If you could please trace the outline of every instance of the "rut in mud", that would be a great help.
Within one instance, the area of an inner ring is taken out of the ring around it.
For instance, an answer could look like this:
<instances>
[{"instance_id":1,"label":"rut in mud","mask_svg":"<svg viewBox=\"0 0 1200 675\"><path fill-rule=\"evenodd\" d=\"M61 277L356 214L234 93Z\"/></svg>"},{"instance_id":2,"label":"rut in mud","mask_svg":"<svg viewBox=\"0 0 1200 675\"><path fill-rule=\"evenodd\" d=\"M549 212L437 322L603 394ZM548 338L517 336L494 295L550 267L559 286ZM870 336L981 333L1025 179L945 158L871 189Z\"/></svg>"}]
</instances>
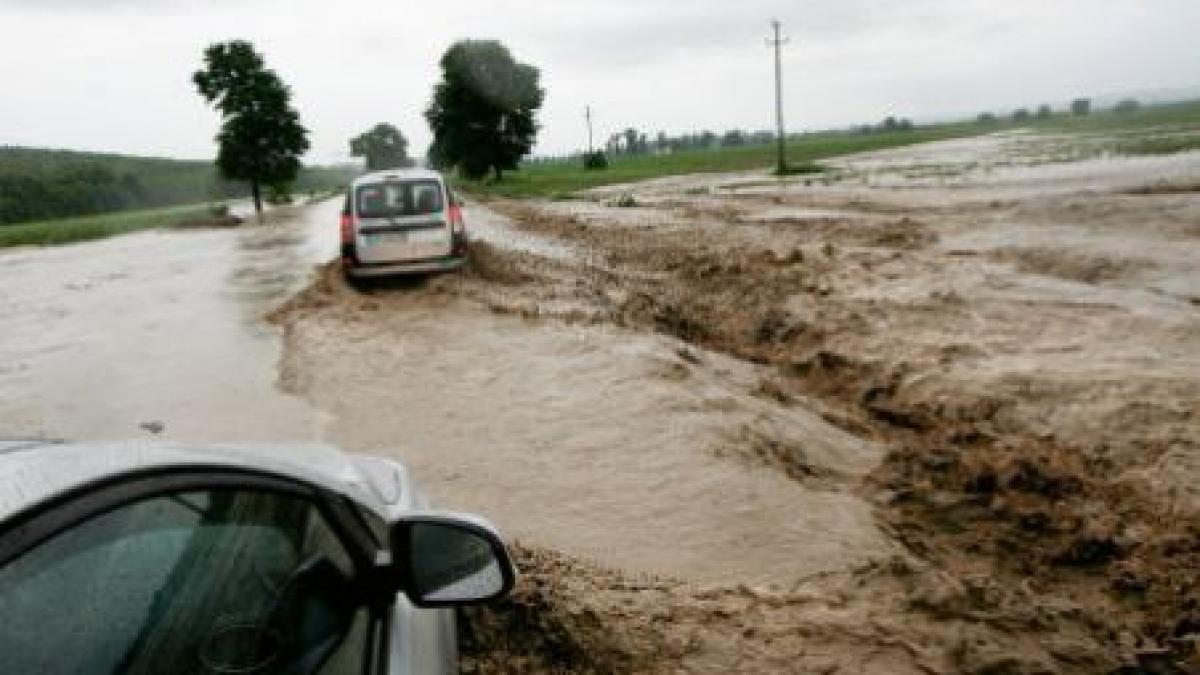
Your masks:
<instances>
[{"instance_id":1,"label":"rut in mud","mask_svg":"<svg viewBox=\"0 0 1200 675\"><path fill-rule=\"evenodd\" d=\"M408 287L352 292L333 273L275 316L287 329L284 384L333 412L336 437L354 448L381 444L402 427L415 439L398 452L445 503L481 509L518 534L524 579L513 599L473 614L465 666L480 672L508 671L1102 672L1123 666L1161 673L1195 668L1200 634L1200 447L1199 203L1194 193L1143 189L1146 185L1193 185L1200 171L1197 154L1020 168L989 168L979 157L1003 157L1004 141L984 138L845 161L839 176L781 182L748 175L676 179L596 191L594 202L493 203L525 240L548 242L559 255L474 244L472 272ZM933 172L896 169L942 152L967 168ZM636 208L610 206L621 192L634 192Z\"/></svg>"}]
</instances>

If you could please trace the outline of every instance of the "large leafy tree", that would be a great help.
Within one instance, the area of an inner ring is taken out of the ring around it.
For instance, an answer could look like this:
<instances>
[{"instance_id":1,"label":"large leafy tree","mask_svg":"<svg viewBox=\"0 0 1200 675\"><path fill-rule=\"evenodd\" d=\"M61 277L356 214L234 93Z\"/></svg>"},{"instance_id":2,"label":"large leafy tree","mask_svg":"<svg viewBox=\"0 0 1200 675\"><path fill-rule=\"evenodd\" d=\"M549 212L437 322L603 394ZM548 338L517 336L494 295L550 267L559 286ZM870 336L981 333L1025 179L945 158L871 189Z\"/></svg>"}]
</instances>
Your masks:
<instances>
[{"instance_id":1,"label":"large leafy tree","mask_svg":"<svg viewBox=\"0 0 1200 675\"><path fill-rule=\"evenodd\" d=\"M290 106L291 92L274 71L266 68L264 61L249 42L231 41L212 45L204 51L204 68L194 73L193 80L202 96L222 114L222 126L216 138L219 145L217 167L226 179L249 182L256 210L262 212L262 185L281 186L294 181L300 169L300 158L309 147L307 130L300 124L298 113Z\"/></svg>"},{"instance_id":2,"label":"large leafy tree","mask_svg":"<svg viewBox=\"0 0 1200 675\"><path fill-rule=\"evenodd\" d=\"M537 68L515 61L508 49L497 40L465 40L453 44L441 59L442 80L435 87L432 102L425 114L434 136L429 155L436 166L457 167L467 178L480 179L492 172L498 182L504 170L515 170L520 159L532 150L539 126L535 117L544 100L544 92L539 85L540 74Z\"/></svg>"},{"instance_id":3,"label":"large leafy tree","mask_svg":"<svg viewBox=\"0 0 1200 675\"><path fill-rule=\"evenodd\" d=\"M409 167L413 162L407 155L408 141L394 125L381 123L350 141L351 156L365 158L367 170L380 170Z\"/></svg>"}]
</instances>

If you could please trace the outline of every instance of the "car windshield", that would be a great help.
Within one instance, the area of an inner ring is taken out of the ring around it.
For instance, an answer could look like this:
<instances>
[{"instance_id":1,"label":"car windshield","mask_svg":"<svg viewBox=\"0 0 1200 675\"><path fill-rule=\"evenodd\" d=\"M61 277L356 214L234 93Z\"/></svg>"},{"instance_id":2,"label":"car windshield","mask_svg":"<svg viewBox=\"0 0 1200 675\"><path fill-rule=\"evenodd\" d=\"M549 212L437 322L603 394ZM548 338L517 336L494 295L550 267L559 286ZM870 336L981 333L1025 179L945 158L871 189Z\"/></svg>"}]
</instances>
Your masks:
<instances>
[{"instance_id":1,"label":"car windshield","mask_svg":"<svg viewBox=\"0 0 1200 675\"><path fill-rule=\"evenodd\" d=\"M433 214L443 210L443 202L440 184L433 180L419 180L417 181L391 182L365 185L358 187L356 192L357 212L360 218L396 217Z\"/></svg>"}]
</instances>

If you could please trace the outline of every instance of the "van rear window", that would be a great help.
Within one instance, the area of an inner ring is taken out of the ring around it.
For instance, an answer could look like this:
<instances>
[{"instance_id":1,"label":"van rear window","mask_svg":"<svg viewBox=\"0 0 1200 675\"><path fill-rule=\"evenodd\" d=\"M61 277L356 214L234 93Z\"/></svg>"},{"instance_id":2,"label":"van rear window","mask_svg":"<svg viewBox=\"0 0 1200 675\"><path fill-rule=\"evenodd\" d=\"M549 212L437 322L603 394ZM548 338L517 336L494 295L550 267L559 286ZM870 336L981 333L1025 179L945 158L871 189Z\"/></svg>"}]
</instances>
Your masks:
<instances>
[{"instance_id":1,"label":"van rear window","mask_svg":"<svg viewBox=\"0 0 1200 675\"><path fill-rule=\"evenodd\" d=\"M443 197L440 183L433 180L417 180L419 181L392 182L364 185L357 188L356 195L357 215L361 218L396 217L433 214L443 211Z\"/></svg>"}]
</instances>

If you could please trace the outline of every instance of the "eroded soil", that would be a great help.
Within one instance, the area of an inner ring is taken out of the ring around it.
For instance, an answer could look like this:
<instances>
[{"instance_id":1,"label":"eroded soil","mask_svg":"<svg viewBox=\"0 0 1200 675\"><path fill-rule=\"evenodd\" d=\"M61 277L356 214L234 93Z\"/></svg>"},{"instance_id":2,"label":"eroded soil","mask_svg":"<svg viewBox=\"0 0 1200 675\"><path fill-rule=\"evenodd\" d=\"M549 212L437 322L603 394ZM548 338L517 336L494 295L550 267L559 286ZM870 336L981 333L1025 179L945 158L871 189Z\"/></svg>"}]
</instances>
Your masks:
<instances>
[{"instance_id":1,"label":"eroded soil","mask_svg":"<svg viewBox=\"0 0 1200 675\"><path fill-rule=\"evenodd\" d=\"M995 673L1196 672L1200 664L1200 205L1200 153L1041 164L1037 138L999 136L855 156L823 176L781 181L759 174L684 177L598 190L579 202L488 202L467 213L477 236L465 274L356 290L346 287L335 267L272 317L286 330L282 384L331 414L329 436L348 447L390 450L408 463L440 503L486 513L517 539L522 583L511 599L470 616L464 666L476 672L962 672Z\"/></svg>"}]
</instances>

